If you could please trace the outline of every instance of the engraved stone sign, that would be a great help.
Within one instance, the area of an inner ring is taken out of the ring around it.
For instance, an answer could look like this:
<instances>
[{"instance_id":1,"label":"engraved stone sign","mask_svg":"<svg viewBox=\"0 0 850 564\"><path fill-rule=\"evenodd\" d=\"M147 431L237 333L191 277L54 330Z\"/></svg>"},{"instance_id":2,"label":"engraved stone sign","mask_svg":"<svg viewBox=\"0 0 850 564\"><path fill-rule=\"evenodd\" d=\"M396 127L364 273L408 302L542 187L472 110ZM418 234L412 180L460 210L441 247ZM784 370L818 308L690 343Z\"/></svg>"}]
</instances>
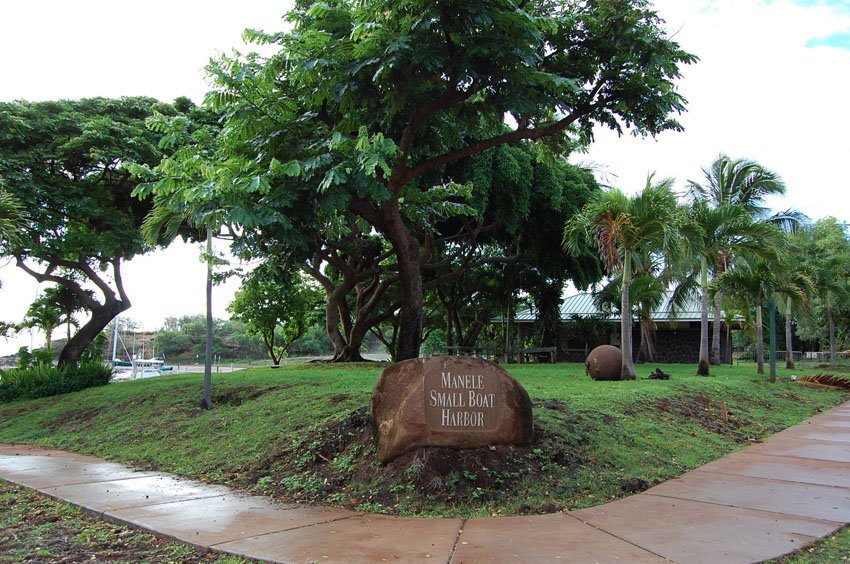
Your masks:
<instances>
[{"instance_id":1,"label":"engraved stone sign","mask_svg":"<svg viewBox=\"0 0 850 564\"><path fill-rule=\"evenodd\" d=\"M452 373L450 367L446 370L431 370L424 373L425 411L427 427L432 431L442 431L461 430L471 432L492 431L497 429L500 415L499 409L502 399L498 383L498 375L491 370L470 374Z\"/></svg>"},{"instance_id":2,"label":"engraved stone sign","mask_svg":"<svg viewBox=\"0 0 850 564\"><path fill-rule=\"evenodd\" d=\"M379 460L385 462L413 449L428 446L467 448L497 444L529 444L533 439L533 426L531 402L521 385L497 365L483 360L467 357L432 357L401 362L386 368L379 378L372 395L372 410Z\"/></svg>"}]
</instances>

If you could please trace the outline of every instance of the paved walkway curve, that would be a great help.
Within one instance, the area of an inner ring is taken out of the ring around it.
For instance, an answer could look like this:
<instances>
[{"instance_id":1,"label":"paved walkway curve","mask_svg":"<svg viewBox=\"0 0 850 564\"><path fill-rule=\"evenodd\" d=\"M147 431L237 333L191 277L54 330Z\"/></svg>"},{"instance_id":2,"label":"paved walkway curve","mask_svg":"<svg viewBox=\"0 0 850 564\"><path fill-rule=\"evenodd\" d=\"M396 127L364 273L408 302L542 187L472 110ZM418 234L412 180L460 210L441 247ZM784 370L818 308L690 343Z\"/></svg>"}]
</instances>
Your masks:
<instances>
[{"instance_id":1,"label":"paved walkway curve","mask_svg":"<svg viewBox=\"0 0 850 564\"><path fill-rule=\"evenodd\" d=\"M161 473L139 472L125 466L82 455L22 445L0 445L0 477L82 507L99 517L149 530L160 535L209 549L271 561L290 562L371 562L394 561L457 563L522 561L527 562L755 562L786 554L833 532L850 522L850 401L750 447L633 496L593 508L541 516L462 519L404 518L358 513L342 509L279 504L267 498L240 495L227 488L190 481Z\"/></svg>"}]
</instances>

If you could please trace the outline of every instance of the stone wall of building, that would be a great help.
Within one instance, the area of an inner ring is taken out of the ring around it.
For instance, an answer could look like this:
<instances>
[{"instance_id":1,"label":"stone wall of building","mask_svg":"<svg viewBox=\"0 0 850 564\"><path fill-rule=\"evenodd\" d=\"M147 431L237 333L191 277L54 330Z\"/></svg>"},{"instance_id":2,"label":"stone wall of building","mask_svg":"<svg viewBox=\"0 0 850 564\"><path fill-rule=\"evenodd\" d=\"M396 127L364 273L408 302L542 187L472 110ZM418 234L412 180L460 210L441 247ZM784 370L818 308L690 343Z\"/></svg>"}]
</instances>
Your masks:
<instances>
[{"instance_id":1,"label":"stone wall of building","mask_svg":"<svg viewBox=\"0 0 850 564\"><path fill-rule=\"evenodd\" d=\"M656 358L655 362L662 364L697 364L699 356L700 331L698 322L680 322L677 328L672 329L668 326L659 327L655 334ZM587 356L582 343L574 338L570 339L566 322L563 326L562 334L557 353L558 362L584 362ZM618 324L611 324L611 330L605 337L603 343L619 346ZM640 331L637 323L635 323L633 333L633 358L639 363ZM721 335L721 353L726 354L730 346L724 329Z\"/></svg>"},{"instance_id":2,"label":"stone wall of building","mask_svg":"<svg viewBox=\"0 0 850 564\"><path fill-rule=\"evenodd\" d=\"M698 363L700 340L700 329L689 329L665 330L656 331L655 341L656 355L656 363ZM639 346L639 332L635 336L635 347Z\"/></svg>"},{"instance_id":3,"label":"stone wall of building","mask_svg":"<svg viewBox=\"0 0 850 564\"><path fill-rule=\"evenodd\" d=\"M700 337L699 328L682 328L674 330L666 329L658 329L655 335L656 357L655 362L662 364L698 364ZM558 362L584 362L587 354L581 349L570 348L558 350ZM636 328L633 334L633 357L636 362L640 361L639 355L640 337L639 329ZM721 342L722 347L727 343Z\"/></svg>"}]
</instances>

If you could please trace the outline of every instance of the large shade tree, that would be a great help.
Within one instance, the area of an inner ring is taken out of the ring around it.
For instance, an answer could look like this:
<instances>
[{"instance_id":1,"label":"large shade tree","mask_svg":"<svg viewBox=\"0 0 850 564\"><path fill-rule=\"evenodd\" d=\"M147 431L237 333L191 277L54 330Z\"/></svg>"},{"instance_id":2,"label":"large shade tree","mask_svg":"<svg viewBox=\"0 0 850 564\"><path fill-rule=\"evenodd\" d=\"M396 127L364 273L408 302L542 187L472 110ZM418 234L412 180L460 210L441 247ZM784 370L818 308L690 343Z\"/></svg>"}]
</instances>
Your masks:
<instances>
[{"instance_id":1,"label":"large shade tree","mask_svg":"<svg viewBox=\"0 0 850 564\"><path fill-rule=\"evenodd\" d=\"M75 361L113 318L131 305L123 285L121 270L123 262L152 248L142 239L139 228L151 204L130 197L137 183L123 166L128 162L157 163L162 155L157 146L160 135L146 128L144 122L156 110L173 114L188 108L189 102L183 99L170 106L149 98L125 98L116 100L97 98L74 101L0 103L0 174L5 180L7 188L27 211L26 226L17 231L18 237L0 240L0 254L15 257L18 266L39 281L57 284L74 294L90 314L90 318L68 341L58 357L61 364ZM95 288L99 295L92 294L86 286Z\"/></svg>"},{"instance_id":2,"label":"large shade tree","mask_svg":"<svg viewBox=\"0 0 850 564\"><path fill-rule=\"evenodd\" d=\"M579 243L583 242L596 248L606 269L621 280L621 342L622 360L621 379L632 379L636 378L632 350L632 307L630 292L634 272L649 272L653 270L648 263L661 257L667 263L674 263L684 250L680 235L684 222L684 215L672 190L672 178L653 183L650 175L643 190L631 197L616 189L605 191L587 205L564 228L563 246L570 254L579 252Z\"/></svg>"},{"instance_id":3,"label":"large shade tree","mask_svg":"<svg viewBox=\"0 0 850 564\"><path fill-rule=\"evenodd\" d=\"M405 202L416 201L434 187L452 183L447 165L498 146L524 141L545 142L559 153L590 140L595 123L645 136L680 127L672 115L683 110L685 102L673 86L682 66L696 59L667 37L663 24L646 0L597 0L572 3L492 1L443 2L386 0L299 2L288 17L292 31L270 34L248 32L250 38L279 47L269 59L253 56L223 59L212 67L221 88L211 99L222 110L256 161L302 179L338 207L362 217L389 241L397 259L400 294L398 359L418 356L423 320L423 253L427 252L417 225L405 211ZM507 114L515 125L507 129L502 124Z\"/></svg>"}]
</instances>

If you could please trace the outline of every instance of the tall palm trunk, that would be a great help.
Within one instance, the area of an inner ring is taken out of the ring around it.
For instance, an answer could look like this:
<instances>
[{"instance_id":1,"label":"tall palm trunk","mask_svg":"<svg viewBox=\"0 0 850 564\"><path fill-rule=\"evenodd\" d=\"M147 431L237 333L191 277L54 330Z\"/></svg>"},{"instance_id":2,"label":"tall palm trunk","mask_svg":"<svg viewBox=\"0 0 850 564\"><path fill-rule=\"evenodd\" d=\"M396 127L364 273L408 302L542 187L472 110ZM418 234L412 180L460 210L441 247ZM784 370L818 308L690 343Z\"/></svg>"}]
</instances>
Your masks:
<instances>
[{"instance_id":1,"label":"tall palm trunk","mask_svg":"<svg viewBox=\"0 0 850 564\"><path fill-rule=\"evenodd\" d=\"M757 374L765 374L764 352L763 331L763 317L761 301L760 300L756 307L756 346Z\"/></svg>"},{"instance_id":2,"label":"tall palm trunk","mask_svg":"<svg viewBox=\"0 0 850 564\"><path fill-rule=\"evenodd\" d=\"M632 380L636 379L636 374L633 362L632 345L632 325L630 301L631 268L630 259L630 253L626 251L624 258L621 297L621 345L622 357L621 380Z\"/></svg>"},{"instance_id":3,"label":"tall palm trunk","mask_svg":"<svg viewBox=\"0 0 850 564\"><path fill-rule=\"evenodd\" d=\"M721 331L722 321L721 314L723 297L720 291L715 293L714 302L714 320L712 330L712 342L709 360L710 364L717 365L722 364L721 344Z\"/></svg>"},{"instance_id":4,"label":"tall palm trunk","mask_svg":"<svg viewBox=\"0 0 850 564\"><path fill-rule=\"evenodd\" d=\"M786 356L786 369L795 369L795 364L793 360L793 346L792 323L792 299L788 296L787 303L785 325Z\"/></svg>"},{"instance_id":5,"label":"tall palm trunk","mask_svg":"<svg viewBox=\"0 0 850 564\"><path fill-rule=\"evenodd\" d=\"M708 288L707 261L704 256L701 260L700 273L701 297L700 345L697 375L702 376L709 376L709 347L708 324Z\"/></svg>"}]
</instances>

